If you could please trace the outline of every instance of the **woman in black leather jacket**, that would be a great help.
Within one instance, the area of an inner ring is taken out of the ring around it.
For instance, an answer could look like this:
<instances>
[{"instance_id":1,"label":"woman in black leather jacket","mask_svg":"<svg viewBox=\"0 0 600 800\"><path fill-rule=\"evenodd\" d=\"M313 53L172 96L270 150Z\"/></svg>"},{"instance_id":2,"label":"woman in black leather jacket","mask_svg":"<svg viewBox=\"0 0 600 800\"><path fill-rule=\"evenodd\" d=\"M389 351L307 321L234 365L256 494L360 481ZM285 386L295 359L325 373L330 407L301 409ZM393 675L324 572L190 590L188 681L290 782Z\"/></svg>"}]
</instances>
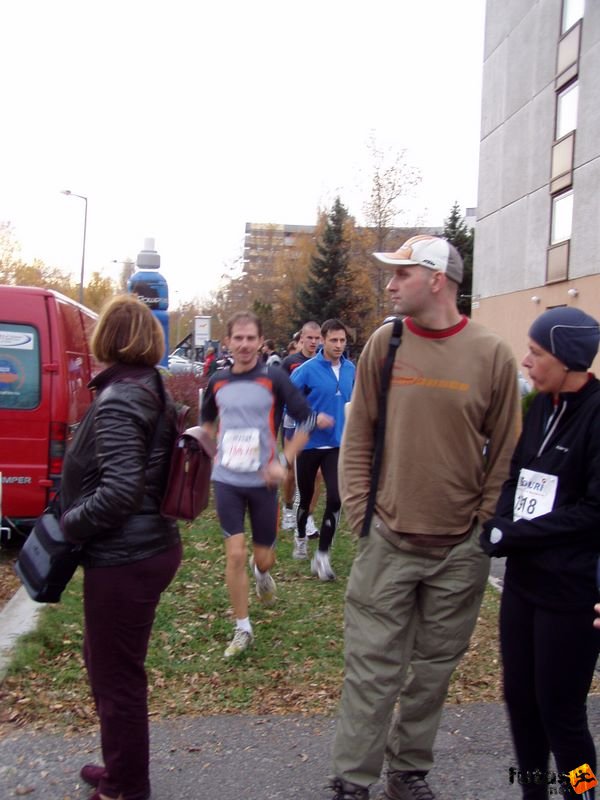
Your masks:
<instances>
[{"instance_id":1,"label":"woman in black leather jacket","mask_svg":"<svg viewBox=\"0 0 600 800\"><path fill-rule=\"evenodd\" d=\"M66 455L61 486L62 524L66 538L81 545L84 571L84 657L100 723L104 766L85 765L80 776L97 790L91 799L145 800L150 796L147 685L144 663L159 597L173 579L181 560L181 544L176 522L162 517L159 510L168 473L170 454L176 433L174 408L163 387L161 375L154 366L164 353L163 329L147 307L131 295L114 297L101 313L91 342L94 356L107 367L90 382L97 393Z\"/></svg>"}]
</instances>

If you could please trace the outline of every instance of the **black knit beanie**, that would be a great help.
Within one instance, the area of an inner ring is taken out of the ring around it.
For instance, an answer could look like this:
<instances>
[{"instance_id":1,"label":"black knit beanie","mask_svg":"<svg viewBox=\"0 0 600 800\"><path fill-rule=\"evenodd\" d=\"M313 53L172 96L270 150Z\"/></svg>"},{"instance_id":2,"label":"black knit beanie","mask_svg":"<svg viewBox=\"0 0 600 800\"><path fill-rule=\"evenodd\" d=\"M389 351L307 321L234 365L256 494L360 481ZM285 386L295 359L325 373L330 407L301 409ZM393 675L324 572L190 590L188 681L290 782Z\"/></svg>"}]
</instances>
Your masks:
<instances>
[{"instance_id":1,"label":"black knit beanie","mask_svg":"<svg viewBox=\"0 0 600 800\"><path fill-rule=\"evenodd\" d=\"M543 348L552 354L570 370L575 371L586 371L590 366L598 350L600 339L600 325L594 318L579 309L571 307L558 307L549 310L540 315L532 324L529 331L529 337Z\"/></svg>"}]
</instances>

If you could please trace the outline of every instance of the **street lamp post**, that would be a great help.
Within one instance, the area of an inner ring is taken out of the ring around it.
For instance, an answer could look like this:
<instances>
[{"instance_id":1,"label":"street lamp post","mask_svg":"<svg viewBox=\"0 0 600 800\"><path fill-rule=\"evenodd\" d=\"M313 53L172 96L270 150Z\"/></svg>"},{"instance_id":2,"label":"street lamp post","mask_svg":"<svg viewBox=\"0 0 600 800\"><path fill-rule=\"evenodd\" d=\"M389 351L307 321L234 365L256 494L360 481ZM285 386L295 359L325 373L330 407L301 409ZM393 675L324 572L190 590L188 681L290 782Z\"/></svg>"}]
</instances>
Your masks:
<instances>
[{"instance_id":1,"label":"street lamp post","mask_svg":"<svg viewBox=\"0 0 600 800\"><path fill-rule=\"evenodd\" d=\"M86 237L87 223L87 210L88 198L79 194L74 193L70 190L62 190L62 194L79 198L83 200L85 205L84 210L84 218L83 239L82 250L81 269L79 291L79 302L83 305L84 291L84 282L85 260Z\"/></svg>"},{"instance_id":2,"label":"street lamp post","mask_svg":"<svg viewBox=\"0 0 600 800\"><path fill-rule=\"evenodd\" d=\"M175 292L177 300L177 317L176 340L176 344L178 345L180 341L180 331L182 312L181 306L180 291L176 290Z\"/></svg>"}]
</instances>

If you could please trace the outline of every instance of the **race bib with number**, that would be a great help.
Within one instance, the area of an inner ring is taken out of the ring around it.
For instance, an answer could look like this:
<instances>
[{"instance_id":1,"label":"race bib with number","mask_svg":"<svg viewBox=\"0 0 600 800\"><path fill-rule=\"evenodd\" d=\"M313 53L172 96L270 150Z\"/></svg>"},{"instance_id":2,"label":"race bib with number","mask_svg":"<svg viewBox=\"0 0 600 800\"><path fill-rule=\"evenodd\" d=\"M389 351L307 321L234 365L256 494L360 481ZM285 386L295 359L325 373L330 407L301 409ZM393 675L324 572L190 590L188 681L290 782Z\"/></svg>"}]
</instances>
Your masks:
<instances>
[{"instance_id":1,"label":"race bib with number","mask_svg":"<svg viewBox=\"0 0 600 800\"><path fill-rule=\"evenodd\" d=\"M547 473L537 472L527 469L521 469L515 494L513 513L513 520L526 519L531 519L550 512L553 508L558 486L558 477Z\"/></svg>"},{"instance_id":2,"label":"race bib with number","mask_svg":"<svg viewBox=\"0 0 600 800\"><path fill-rule=\"evenodd\" d=\"M259 430L254 428L228 430L224 433L221 445L222 451L221 464L231 470L237 472L257 472L260 466L260 451Z\"/></svg>"}]
</instances>

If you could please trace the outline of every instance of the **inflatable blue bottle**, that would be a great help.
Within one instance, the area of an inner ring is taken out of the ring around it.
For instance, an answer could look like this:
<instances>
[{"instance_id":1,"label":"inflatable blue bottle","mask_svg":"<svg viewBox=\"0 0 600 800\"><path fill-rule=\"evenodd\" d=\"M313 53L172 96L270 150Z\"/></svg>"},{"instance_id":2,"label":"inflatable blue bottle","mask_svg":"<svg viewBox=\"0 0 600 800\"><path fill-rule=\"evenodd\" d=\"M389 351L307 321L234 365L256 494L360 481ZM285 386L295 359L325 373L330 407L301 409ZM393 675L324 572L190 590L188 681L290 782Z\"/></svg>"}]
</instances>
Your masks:
<instances>
[{"instance_id":1,"label":"inflatable blue bottle","mask_svg":"<svg viewBox=\"0 0 600 800\"><path fill-rule=\"evenodd\" d=\"M154 248L155 244L153 238L145 238L143 248L138 254L136 260L136 270L129 280L127 288L129 292L137 295L151 310L162 326L167 347L160 363L161 366L168 367L168 343L169 339L168 300L168 285L164 276L159 272L160 266L160 256Z\"/></svg>"}]
</instances>

